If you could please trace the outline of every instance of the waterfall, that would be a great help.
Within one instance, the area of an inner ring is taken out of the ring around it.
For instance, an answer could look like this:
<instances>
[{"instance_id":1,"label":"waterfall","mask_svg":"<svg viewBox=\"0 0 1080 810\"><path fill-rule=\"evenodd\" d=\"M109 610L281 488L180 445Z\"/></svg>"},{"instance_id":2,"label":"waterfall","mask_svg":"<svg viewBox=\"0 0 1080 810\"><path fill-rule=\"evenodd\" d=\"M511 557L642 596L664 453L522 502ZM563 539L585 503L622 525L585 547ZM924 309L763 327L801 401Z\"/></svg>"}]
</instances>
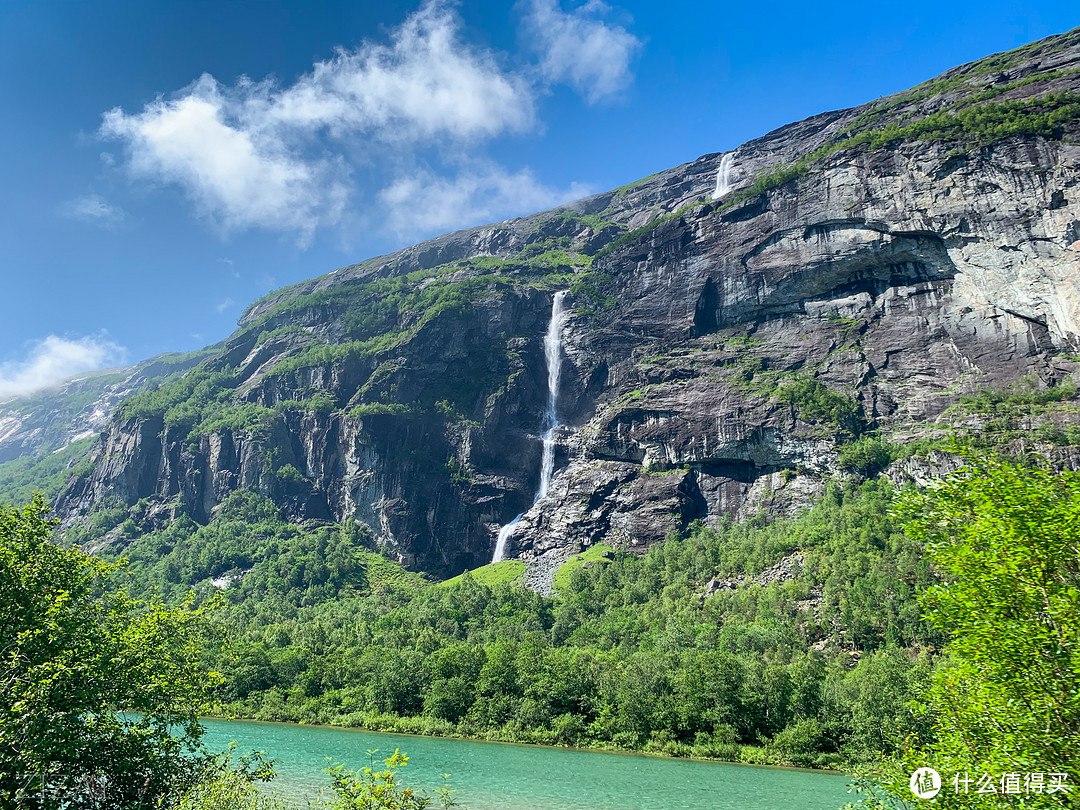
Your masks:
<instances>
[{"instance_id":1,"label":"waterfall","mask_svg":"<svg viewBox=\"0 0 1080 810\"><path fill-rule=\"evenodd\" d=\"M716 188L713 195L713 199L719 199L728 193L731 189L731 171L733 163L734 152L730 152L723 155L717 174Z\"/></svg>"},{"instance_id":2,"label":"waterfall","mask_svg":"<svg viewBox=\"0 0 1080 810\"><path fill-rule=\"evenodd\" d=\"M554 464L554 429L558 427L557 404L561 366L561 343L564 314L563 302L566 292L561 290L554 295L550 321L544 340L545 357L548 371L548 400L544 418L543 449L540 482L534 501L538 501L546 495L552 477Z\"/></svg>"},{"instance_id":3,"label":"waterfall","mask_svg":"<svg viewBox=\"0 0 1080 810\"><path fill-rule=\"evenodd\" d=\"M492 563L501 561L505 555L505 549L507 541L523 514L519 514L511 521L502 527L499 532L495 549L492 560Z\"/></svg>"},{"instance_id":4,"label":"waterfall","mask_svg":"<svg viewBox=\"0 0 1080 810\"><path fill-rule=\"evenodd\" d=\"M539 485L533 500L534 504L546 496L552 478L554 467L554 431L559 426L557 413L557 409L561 364L561 352L562 330L565 319L564 299L567 291L559 291L554 295L549 323L544 340L544 352L548 375L548 397L541 427L543 431L542 437L543 445ZM492 562L498 562L504 558L506 543L523 514L519 514L510 522L501 528L497 540Z\"/></svg>"}]
</instances>

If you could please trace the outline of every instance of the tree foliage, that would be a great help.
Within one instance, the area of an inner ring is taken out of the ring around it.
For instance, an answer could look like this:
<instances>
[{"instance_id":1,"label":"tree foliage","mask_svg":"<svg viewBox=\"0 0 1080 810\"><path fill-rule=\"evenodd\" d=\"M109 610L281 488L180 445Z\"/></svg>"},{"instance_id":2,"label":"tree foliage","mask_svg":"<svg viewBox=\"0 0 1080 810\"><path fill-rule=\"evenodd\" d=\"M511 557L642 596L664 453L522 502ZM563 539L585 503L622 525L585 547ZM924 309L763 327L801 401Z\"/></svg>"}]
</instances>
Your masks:
<instances>
[{"instance_id":1,"label":"tree foliage","mask_svg":"<svg viewBox=\"0 0 1080 810\"><path fill-rule=\"evenodd\" d=\"M695 528L688 537L653 546L642 557L622 552L568 568L556 598L546 598L509 583L487 584L469 575L454 584L427 585L367 549L356 527L302 527L284 522L275 506L248 492L233 495L206 526L174 524L139 537L128 552L140 588L157 588L174 599L194 585L198 594L217 593L207 578L226 578L224 619L233 637L232 651L214 660L228 678L216 691L222 712L261 719L357 725L377 729L560 744L624 748L762 762L834 765L887 751L920 723L905 706L930 671L930 660L910 648L938 644L941 636L919 616L913 593L932 579L918 544L903 534L887 514L892 490L882 482L830 487L817 507L793 520ZM706 597L706 583L715 578L731 584Z\"/></svg>"},{"instance_id":2,"label":"tree foliage","mask_svg":"<svg viewBox=\"0 0 1080 810\"><path fill-rule=\"evenodd\" d=\"M329 810L423 810L431 805L433 798L419 793L400 783L398 771L408 765L409 757L396 749L394 754L382 761L383 768L379 769L372 764L357 771L350 771L341 766L335 766L326 770L332 778L332 788L337 800L327 806ZM447 808L459 806L451 797L452 791L444 787L436 791L440 807Z\"/></svg>"},{"instance_id":3,"label":"tree foliage","mask_svg":"<svg viewBox=\"0 0 1080 810\"><path fill-rule=\"evenodd\" d=\"M941 583L926 590L920 600L934 624L949 634L948 661L935 675L923 700L922 712L934 719L934 740L923 745L913 739L904 754L881 774L881 784L895 796L908 796L907 777L916 767L935 767L946 786L934 803L946 807L1000 806L997 797L958 792L952 780L956 775L1063 774L1071 792L1024 794L1025 807L1070 806L1080 788L1080 473L1054 471L1043 461L1012 462L984 456L923 493L910 495L901 503L908 535L925 544L928 556L942 573Z\"/></svg>"},{"instance_id":4,"label":"tree foliage","mask_svg":"<svg viewBox=\"0 0 1080 810\"><path fill-rule=\"evenodd\" d=\"M196 778L202 759L196 748L200 732L195 713L215 679L201 670L198 661L205 642L200 633L204 612L187 605L167 609L160 602L135 600L117 583L120 567L51 542L52 525L40 496L22 510L0 507L0 792L19 808L152 808Z\"/></svg>"}]
</instances>

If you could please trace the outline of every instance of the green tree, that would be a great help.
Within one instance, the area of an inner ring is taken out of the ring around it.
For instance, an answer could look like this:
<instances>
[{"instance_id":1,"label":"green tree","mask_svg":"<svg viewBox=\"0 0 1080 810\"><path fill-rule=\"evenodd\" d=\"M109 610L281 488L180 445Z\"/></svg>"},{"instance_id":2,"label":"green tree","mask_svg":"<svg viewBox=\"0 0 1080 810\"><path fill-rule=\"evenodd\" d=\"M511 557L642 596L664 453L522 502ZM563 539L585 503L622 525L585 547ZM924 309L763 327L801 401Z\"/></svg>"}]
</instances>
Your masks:
<instances>
[{"instance_id":1,"label":"green tree","mask_svg":"<svg viewBox=\"0 0 1080 810\"><path fill-rule=\"evenodd\" d=\"M908 750L886 770L881 781L893 795L910 798L907 777L915 767L931 766L940 772L947 787L934 802L938 807L981 807L998 797L959 793L951 783L954 775L1062 773L1071 791L1024 795L1025 807L1069 806L1080 792L1080 473L1056 473L1044 462L1016 463L993 458L976 458L964 469L921 494L907 496L899 506L908 520L906 531L923 544L941 576L941 584L928 589L920 598L931 620L950 635L947 664L935 672L922 708L935 720L933 741L910 740Z\"/></svg>"},{"instance_id":2,"label":"green tree","mask_svg":"<svg viewBox=\"0 0 1080 810\"><path fill-rule=\"evenodd\" d=\"M40 496L22 510L0 507L0 792L18 808L154 808L192 783L206 760L196 747L201 731L195 713L216 678L198 667L204 612L187 605L168 610L159 602L133 600L117 582L121 569L75 549L63 549L51 541L53 523Z\"/></svg>"}]
</instances>

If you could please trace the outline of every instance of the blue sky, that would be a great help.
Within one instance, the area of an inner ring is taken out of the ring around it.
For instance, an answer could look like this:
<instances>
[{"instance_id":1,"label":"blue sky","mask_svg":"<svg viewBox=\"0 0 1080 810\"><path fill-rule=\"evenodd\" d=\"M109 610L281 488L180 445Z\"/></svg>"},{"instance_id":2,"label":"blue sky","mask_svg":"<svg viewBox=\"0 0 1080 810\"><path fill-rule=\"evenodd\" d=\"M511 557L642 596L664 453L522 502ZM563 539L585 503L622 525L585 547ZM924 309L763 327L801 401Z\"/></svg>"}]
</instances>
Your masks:
<instances>
[{"instance_id":1,"label":"blue sky","mask_svg":"<svg viewBox=\"0 0 1080 810\"><path fill-rule=\"evenodd\" d=\"M0 168L0 210L4 311L0 321L0 400L90 368L197 348L228 336L244 306L269 290L450 230L547 208L740 143L810 114L857 104L907 88L950 67L1080 25L1074 3L995 2L843 4L522 0L515 2L194 2L6 0L0 6L0 146L7 157Z\"/></svg>"}]
</instances>

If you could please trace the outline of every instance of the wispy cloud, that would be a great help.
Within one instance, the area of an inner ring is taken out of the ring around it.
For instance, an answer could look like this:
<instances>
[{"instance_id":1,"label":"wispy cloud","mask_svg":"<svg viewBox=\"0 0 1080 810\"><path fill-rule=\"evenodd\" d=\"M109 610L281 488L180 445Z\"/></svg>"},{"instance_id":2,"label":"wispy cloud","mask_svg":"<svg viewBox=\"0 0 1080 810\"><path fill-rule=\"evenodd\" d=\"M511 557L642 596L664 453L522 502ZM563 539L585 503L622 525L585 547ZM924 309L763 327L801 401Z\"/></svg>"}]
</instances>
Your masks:
<instances>
[{"instance_id":1,"label":"wispy cloud","mask_svg":"<svg viewBox=\"0 0 1080 810\"><path fill-rule=\"evenodd\" d=\"M121 224L126 218L125 212L119 207L110 203L97 194L88 194L70 200L60 206L61 215L103 228L114 229Z\"/></svg>"},{"instance_id":2,"label":"wispy cloud","mask_svg":"<svg viewBox=\"0 0 1080 810\"><path fill-rule=\"evenodd\" d=\"M622 28L602 22L608 8L595 1L568 14L551 0L531 0L524 23L538 34L543 68L507 69L505 57L466 42L451 2L428 0L381 42L367 42L354 50L341 50L289 85L243 78L229 87L207 74L172 97L160 97L135 113L116 108L104 114L100 135L121 142L126 158L124 165L134 178L179 186L200 214L225 230L261 228L293 234L301 246L308 244L317 230L356 219L349 204L366 189L384 188L378 199L389 203L413 197L426 185L435 201L458 200L457 212L445 207L412 212L411 222L403 223L401 205L390 209L386 227L413 234L496 215L519 213L567 196L561 191L544 188L529 171L500 168L461 174L460 166L485 162L483 144L497 137L536 129L536 99L544 81L568 81L593 100L604 98L627 82L629 63L639 42ZM437 176L440 160L452 176Z\"/></svg>"},{"instance_id":3,"label":"wispy cloud","mask_svg":"<svg viewBox=\"0 0 1080 810\"><path fill-rule=\"evenodd\" d=\"M219 314L223 314L226 310L233 306L235 302L231 298L227 297L222 301L218 303L215 307L215 311Z\"/></svg>"},{"instance_id":4,"label":"wispy cloud","mask_svg":"<svg viewBox=\"0 0 1080 810\"><path fill-rule=\"evenodd\" d=\"M172 99L159 98L134 115L115 108L104 115L101 134L125 142L130 170L137 177L177 184L184 189L201 213L228 229L258 227L296 233L301 244L309 242L316 228L339 222L350 190L350 170L343 154L312 147L319 137L339 142L348 137L351 151L372 152L435 140L475 140L529 127L533 120L532 97L521 79L501 72L493 56L461 43L456 16L441 3L428 3L392 32L389 45L366 44L352 52L340 51L333 59L315 64L312 71L288 87L245 79L227 88L207 74Z\"/></svg>"},{"instance_id":5,"label":"wispy cloud","mask_svg":"<svg viewBox=\"0 0 1080 810\"><path fill-rule=\"evenodd\" d=\"M102 337L88 337L72 340L50 335L29 348L23 359L0 363L0 400L29 395L84 372L124 363L125 350L117 344Z\"/></svg>"},{"instance_id":6,"label":"wispy cloud","mask_svg":"<svg viewBox=\"0 0 1080 810\"><path fill-rule=\"evenodd\" d=\"M232 278L239 279L241 276L240 272L235 269L235 262L230 258L222 257L217 259L217 262L229 268Z\"/></svg>"},{"instance_id":7,"label":"wispy cloud","mask_svg":"<svg viewBox=\"0 0 1080 810\"><path fill-rule=\"evenodd\" d=\"M439 137L460 140L488 138L506 131L523 131L532 125L534 112L531 90L522 78L503 71L492 53L470 47L461 40L458 19L444 3L428 2L392 33L389 46L367 43L354 52L339 51L334 59L315 64L313 71L282 91L265 84L248 86L248 112L265 125L327 131L336 136L361 133L392 143L431 141Z\"/></svg>"},{"instance_id":8,"label":"wispy cloud","mask_svg":"<svg viewBox=\"0 0 1080 810\"><path fill-rule=\"evenodd\" d=\"M426 172L399 179L378 193L378 198L386 213L388 227L401 237L493 221L518 213L546 208L587 195L591 189L581 184L573 184L567 189L551 188L540 183L529 169L510 173L493 163L473 170L465 171L452 178L442 177Z\"/></svg>"},{"instance_id":9,"label":"wispy cloud","mask_svg":"<svg viewBox=\"0 0 1080 810\"><path fill-rule=\"evenodd\" d=\"M124 140L129 150L129 167L136 177L175 183L187 192L200 214L211 218L227 229L242 229L254 226L297 233L300 244L309 242L317 226L338 222L347 193L335 160L307 159L292 153L277 133L262 129L257 123L238 119L234 105L214 79L206 74L178 99L155 101L138 114L128 115L116 108L104 115L102 134Z\"/></svg>"},{"instance_id":10,"label":"wispy cloud","mask_svg":"<svg viewBox=\"0 0 1080 810\"><path fill-rule=\"evenodd\" d=\"M612 11L605 3L595 0L569 12L563 11L558 0L528 0L528 10L523 22L526 35L540 54L542 72L552 82L567 82L593 104L615 95L629 83L631 78L630 64L643 43L621 26L606 23L603 18Z\"/></svg>"}]
</instances>

